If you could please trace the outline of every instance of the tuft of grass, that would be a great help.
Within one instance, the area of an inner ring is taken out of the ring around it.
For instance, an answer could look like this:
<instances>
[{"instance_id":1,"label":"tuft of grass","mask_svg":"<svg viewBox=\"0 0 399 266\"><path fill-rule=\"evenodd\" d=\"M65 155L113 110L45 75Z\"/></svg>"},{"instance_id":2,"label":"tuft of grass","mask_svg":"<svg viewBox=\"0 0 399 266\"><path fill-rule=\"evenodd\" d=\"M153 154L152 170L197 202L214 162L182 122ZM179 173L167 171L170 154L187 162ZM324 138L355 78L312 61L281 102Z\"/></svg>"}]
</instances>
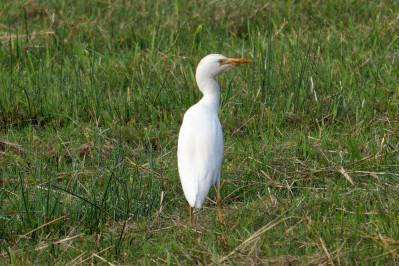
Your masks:
<instances>
[{"instance_id":1,"label":"tuft of grass","mask_svg":"<svg viewBox=\"0 0 399 266\"><path fill-rule=\"evenodd\" d=\"M399 3L390 1L230 1L78 1L72 4L67 1L20 1L0 1L0 261L4 264L85 263L140 264L341 264L391 264L397 262L399 243L398 181L399 177L399 68L398 61ZM218 78L222 91L220 117L224 131L225 153L222 172L225 226L218 225L213 190L202 209L195 212L196 222L189 224L187 205L178 178L176 158L177 136L184 112L202 97L195 84L195 68L201 58L210 53L220 53L233 57L241 56L255 59L252 64L240 67Z\"/></svg>"}]
</instances>

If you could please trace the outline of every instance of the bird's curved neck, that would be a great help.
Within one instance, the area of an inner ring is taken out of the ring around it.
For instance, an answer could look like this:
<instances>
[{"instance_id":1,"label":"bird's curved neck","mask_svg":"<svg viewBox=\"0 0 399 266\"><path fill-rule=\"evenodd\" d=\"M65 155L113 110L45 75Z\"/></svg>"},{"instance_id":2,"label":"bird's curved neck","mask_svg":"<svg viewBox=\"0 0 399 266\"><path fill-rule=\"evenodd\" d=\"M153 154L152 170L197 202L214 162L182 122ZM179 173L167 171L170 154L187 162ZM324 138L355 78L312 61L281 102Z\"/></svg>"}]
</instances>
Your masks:
<instances>
[{"instance_id":1,"label":"bird's curved neck","mask_svg":"<svg viewBox=\"0 0 399 266\"><path fill-rule=\"evenodd\" d=\"M217 114L218 112L220 101L220 90L219 86L217 82L214 78L209 77L209 78L198 81L197 82L199 88L202 92L203 93L203 97L200 101L200 103L205 105Z\"/></svg>"}]
</instances>

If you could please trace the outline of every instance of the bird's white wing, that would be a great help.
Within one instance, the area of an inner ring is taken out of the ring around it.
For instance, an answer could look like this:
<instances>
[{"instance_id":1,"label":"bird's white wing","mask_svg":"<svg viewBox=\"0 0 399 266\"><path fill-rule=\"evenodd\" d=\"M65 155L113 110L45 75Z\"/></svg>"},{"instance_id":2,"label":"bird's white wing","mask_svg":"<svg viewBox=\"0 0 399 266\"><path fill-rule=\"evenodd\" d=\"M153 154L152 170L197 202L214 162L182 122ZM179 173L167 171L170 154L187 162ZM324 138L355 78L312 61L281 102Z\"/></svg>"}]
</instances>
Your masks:
<instances>
[{"instance_id":1,"label":"bird's white wing","mask_svg":"<svg viewBox=\"0 0 399 266\"><path fill-rule=\"evenodd\" d=\"M178 148L178 165L179 173L183 189L187 200L192 207L200 208L206 197L212 184L216 184L220 187L220 171L223 155L223 134L220 122L217 116L206 108L200 105L195 105L188 110L185 114L179 135Z\"/></svg>"}]
</instances>

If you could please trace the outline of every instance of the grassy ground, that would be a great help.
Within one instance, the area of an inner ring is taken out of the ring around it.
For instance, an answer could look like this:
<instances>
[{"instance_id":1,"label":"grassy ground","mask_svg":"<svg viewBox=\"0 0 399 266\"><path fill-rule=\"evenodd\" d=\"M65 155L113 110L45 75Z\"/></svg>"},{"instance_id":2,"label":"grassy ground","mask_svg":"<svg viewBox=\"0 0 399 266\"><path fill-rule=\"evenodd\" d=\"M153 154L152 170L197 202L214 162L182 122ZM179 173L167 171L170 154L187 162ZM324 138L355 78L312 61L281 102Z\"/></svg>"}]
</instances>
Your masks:
<instances>
[{"instance_id":1,"label":"grassy ground","mask_svg":"<svg viewBox=\"0 0 399 266\"><path fill-rule=\"evenodd\" d=\"M90 1L21 0L0 2L0 264L79 264L84 263L141 264L248 264L252 263L331 264L379 264L397 263L399 259L399 89L399 4L395 1L204 1ZM177 171L176 152L177 136L184 112L202 96L194 83L195 67L201 58L210 53L222 53L227 56L254 58L254 63L241 66L219 77L222 94L220 114L225 140L225 154L222 171L225 226L218 225L214 190L200 211L195 212L196 222L190 225L187 205L182 192Z\"/></svg>"}]
</instances>

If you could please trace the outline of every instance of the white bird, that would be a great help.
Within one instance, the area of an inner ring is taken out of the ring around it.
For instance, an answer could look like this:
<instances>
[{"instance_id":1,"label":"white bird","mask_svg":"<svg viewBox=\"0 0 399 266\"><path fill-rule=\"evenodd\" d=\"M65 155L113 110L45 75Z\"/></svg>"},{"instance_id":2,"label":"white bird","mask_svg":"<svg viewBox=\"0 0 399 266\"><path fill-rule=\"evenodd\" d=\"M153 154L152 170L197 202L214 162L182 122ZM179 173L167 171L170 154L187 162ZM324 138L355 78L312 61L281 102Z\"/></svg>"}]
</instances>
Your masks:
<instances>
[{"instance_id":1,"label":"white bird","mask_svg":"<svg viewBox=\"0 0 399 266\"><path fill-rule=\"evenodd\" d=\"M219 74L226 71L239 64L252 62L252 60L240 58L228 58L222 55L216 54L210 54L203 58L198 65L196 72L196 81L199 88L203 94L203 98L199 102L188 109L184 116L179 135L178 144L178 168L183 190L186 198L189 204L190 215L190 219L192 219L193 208L201 208L212 184L216 184L218 213L220 222L222 222L222 202L220 196L220 186L221 166L223 155L223 134L221 124L218 117L218 112L220 100L220 89L215 77Z\"/></svg>"}]
</instances>

